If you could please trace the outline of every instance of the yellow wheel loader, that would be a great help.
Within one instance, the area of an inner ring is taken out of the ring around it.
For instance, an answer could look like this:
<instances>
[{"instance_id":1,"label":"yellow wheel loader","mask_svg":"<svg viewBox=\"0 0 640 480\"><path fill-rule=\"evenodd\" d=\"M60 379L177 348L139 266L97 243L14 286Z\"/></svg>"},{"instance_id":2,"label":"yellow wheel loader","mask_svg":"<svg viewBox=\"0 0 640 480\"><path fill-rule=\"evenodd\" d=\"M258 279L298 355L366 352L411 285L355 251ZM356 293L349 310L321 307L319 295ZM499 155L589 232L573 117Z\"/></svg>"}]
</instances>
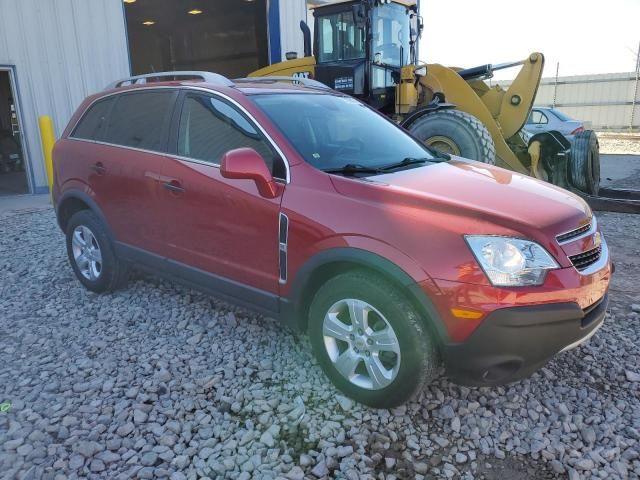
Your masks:
<instances>
[{"instance_id":1,"label":"yellow wheel loader","mask_svg":"<svg viewBox=\"0 0 640 480\"><path fill-rule=\"evenodd\" d=\"M428 145L445 152L500 166L591 195L597 195L599 187L599 149L596 135L591 130L578 134L572 144L559 132L545 132L526 139L520 132L531 111L544 66L544 56L540 53L532 53L524 60L507 64L487 65L466 69L450 68L437 64L418 64L416 47L423 25L415 0L352 0L333 3L314 8L314 34L312 55L310 30L304 21L300 25L304 38L304 57L299 59L294 51L287 54L289 60L252 72L249 77L283 77L312 78L334 89L354 96L391 117ZM485 80L491 78L495 70L521 66L517 76L507 90L499 86L489 86Z\"/></svg>"}]
</instances>

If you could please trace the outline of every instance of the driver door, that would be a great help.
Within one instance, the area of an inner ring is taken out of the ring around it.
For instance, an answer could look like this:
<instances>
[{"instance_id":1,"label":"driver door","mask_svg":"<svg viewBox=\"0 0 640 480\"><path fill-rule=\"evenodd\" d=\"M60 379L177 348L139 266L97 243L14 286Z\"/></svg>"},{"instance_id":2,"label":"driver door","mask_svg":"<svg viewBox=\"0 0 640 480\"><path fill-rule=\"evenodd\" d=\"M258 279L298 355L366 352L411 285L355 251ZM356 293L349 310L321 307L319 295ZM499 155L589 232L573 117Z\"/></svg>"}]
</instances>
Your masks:
<instances>
[{"instance_id":1,"label":"driver door","mask_svg":"<svg viewBox=\"0 0 640 480\"><path fill-rule=\"evenodd\" d=\"M262 197L253 181L223 178L218 167L225 152L242 147L254 148L277 176L281 161L271 146L250 119L233 104L214 94L192 91L182 93L179 103L176 138L173 139L173 154L169 154L162 173L162 182L172 186L161 191L161 209L165 215L165 233L167 257L177 273L192 276L193 281L210 282L213 289L235 297L239 295L246 297L248 293L237 290L238 283L259 290L256 295L268 303L276 301L279 288L279 248L278 231L281 196L271 199Z\"/></svg>"}]
</instances>

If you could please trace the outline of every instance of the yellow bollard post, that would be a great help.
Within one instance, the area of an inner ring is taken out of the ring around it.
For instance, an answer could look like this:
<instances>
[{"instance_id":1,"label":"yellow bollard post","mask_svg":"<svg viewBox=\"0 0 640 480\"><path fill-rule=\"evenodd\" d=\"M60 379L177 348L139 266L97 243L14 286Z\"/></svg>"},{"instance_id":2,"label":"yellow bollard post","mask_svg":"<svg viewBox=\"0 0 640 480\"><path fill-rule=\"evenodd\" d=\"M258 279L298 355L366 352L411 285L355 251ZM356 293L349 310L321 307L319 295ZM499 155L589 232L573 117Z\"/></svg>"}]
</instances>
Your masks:
<instances>
[{"instance_id":1,"label":"yellow bollard post","mask_svg":"<svg viewBox=\"0 0 640 480\"><path fill-rule=\"evenodd\" d=\"M40 131L42 148L50 197L52 193L53 179L53 171L52 154L55 141L55 136L52 119L48 116L44 115L39 117L39 127Z\"/></svg>"}]
</instances>

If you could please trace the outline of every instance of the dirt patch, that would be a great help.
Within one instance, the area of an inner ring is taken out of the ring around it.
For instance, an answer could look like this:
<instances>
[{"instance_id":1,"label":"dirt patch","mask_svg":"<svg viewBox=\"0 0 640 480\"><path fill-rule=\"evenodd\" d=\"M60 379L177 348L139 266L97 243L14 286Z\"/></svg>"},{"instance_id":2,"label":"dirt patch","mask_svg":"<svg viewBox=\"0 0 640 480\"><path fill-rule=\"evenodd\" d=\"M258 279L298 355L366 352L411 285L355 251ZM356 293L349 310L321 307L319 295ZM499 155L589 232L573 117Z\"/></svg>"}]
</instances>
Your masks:
<instances>
[{"instance_id":1,"label":"dirt patch","mask_svg":"<svg viewBox=\"0 0 640 480\"><path fill-rule=\"evenodd\" d=\"M515 457L508 457L504 459L498 459L494 457L478 457L478 469L476 473L476 478L487 480L538 480L553 479L557 477L543 461L537 462L529 458Z\"/></svg>"}]
</instances>

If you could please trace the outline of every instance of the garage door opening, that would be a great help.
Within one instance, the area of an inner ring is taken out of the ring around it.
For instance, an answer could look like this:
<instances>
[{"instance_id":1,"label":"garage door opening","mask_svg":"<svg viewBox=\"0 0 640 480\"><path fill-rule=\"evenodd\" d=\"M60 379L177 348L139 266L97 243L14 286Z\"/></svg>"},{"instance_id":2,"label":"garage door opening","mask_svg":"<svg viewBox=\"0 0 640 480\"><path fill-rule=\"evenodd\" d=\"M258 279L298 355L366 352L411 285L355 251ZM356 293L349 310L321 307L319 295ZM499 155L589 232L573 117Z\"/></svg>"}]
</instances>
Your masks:
<instances>
[{"instance_id":1,"label":"garage door opening","mask_svg":"<svg viewBox=\"0 0 640 480\"><path fill-rule=\"evenodd\" d=\"M15 90L12 84L12 78L8 70L0 70L0 195L25 194L29 192L29 188L25 168L25 162L22 145L22 133L19 126L18 115L13 93Z\"/></svg>"},{"instance_id":2,"label":"garage door opening","mask_svg":"<svg viewBox=\"0 0 640 480\"><path fill-rule=\"evenodd\" d=\"M163 71L190 70L201 70L217 72L232 78L246 76L249 72L268 65L267 15L266 0L226 0L204 1L146 0L124 0L132 71L133 75Z\"/></svg>"}]
</instances>

